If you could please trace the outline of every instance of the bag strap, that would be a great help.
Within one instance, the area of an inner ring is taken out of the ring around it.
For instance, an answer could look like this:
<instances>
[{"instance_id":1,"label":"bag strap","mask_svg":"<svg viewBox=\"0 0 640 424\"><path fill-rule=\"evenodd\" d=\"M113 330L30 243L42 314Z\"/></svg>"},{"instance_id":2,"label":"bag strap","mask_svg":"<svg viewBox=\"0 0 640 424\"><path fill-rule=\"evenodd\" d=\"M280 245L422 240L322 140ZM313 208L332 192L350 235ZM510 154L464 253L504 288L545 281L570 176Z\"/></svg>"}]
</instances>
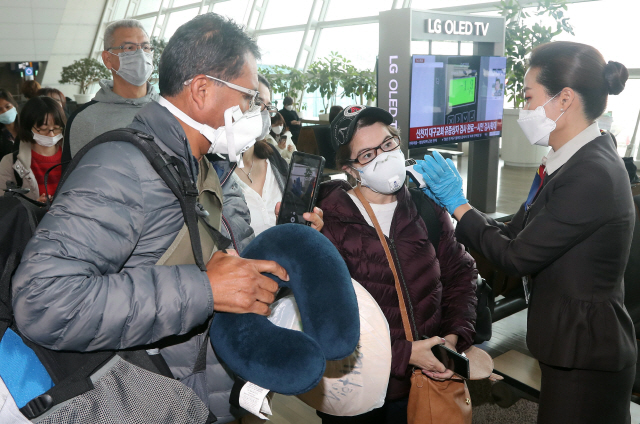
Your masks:
<instances>
[{"instance_id":1,"label":"bag strap","mask_svg":"<svg viewBox=\"0 0 640 424\"><path fill-rule=\"evenodd\" d=\"M107 132L97 137L81 149L72 159L58 185L59 188L63 186L69 176L86 153L92 148L105 142L118 141L128 142L136 146L145 156L155 170L171 190L177 198L180 204L189 234L196 264L202 271L206 271L198 227L197 206L198 208L197 198L199 193L195 182L191 179L183 162L176 157L169 155L156 144L153 136L130 128L124 128Z\"/></svg>"},{"instance_id":2,"label":"bag strap","mask_svg":"<svg viewBox=\"0 0 640 424\"><path fill-rule=\"evenodd\" d=\"M400 310L406 339L412 343L414 340L409 320L405 302L395 264L385 237L383 233L376 217L369 203L361 192L358 185L354 190L355 193L367 212L380 239L382 245L384 249L395 281L395 285L399 301Z\"/></svg>"},{"instance_id":3,"label":"bag strap","mask_svg":"<svg viewBox=\"0 0 640 424\"><path fill-rule=\"evenodd\" d=\"M432 201L419 189L410 188L409 191L413 201L417 208L420 215L426 226L428 238L435 250L437 256L439 243L442 230L442 225L436 214Z\"/></svg>"},{"instance_id":4,"label":"bag strap","mask_svg":"<svg viewBox=\"0 0 640 424\"><path fill-rule=\"evenodd\" d=\"M16 180L16 184L18 187L22 187L23 181L18 173L14 168L13 173L14 171L14 176ZM19 150L15 150L12 154L12 164L16 164L18 153L19 155Z\"/></svg>"}]
</instances>

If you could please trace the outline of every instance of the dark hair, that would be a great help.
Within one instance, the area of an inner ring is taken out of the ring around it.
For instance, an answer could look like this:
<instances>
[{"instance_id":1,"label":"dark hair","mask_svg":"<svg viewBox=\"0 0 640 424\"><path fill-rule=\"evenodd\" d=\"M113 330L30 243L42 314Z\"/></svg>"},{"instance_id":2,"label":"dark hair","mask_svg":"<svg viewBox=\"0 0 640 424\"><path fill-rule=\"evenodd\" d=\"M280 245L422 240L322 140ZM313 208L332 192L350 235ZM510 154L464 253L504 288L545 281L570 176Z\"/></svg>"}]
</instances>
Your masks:
<instances>
[{"instance_id":1,"label":"dark hair","mask_svg":"<svg viewBox=\"0 0 640 424\"><path fill-rule=\"evenodd\" d=\"M66 124L66 117L60 104L52 98L46 97L34 97L24 105L20 114L20 119L19 136L21 141L34 143L32 128L44 125L46 121L46 116L51 115L55 124L64 128Z\"/></svg>"},{"instance_id":2,"label":"dark hair","mask_svg":"<svg viewBox=\"0 0 640 424\"><path fill-rule=\"evenodd\" d=\"M180 93L184 88L184 82L197 75L206 74L227 81L235 79L240 75L245 62L245 53L251 53L257 60L261 57L256 41L248 36L239 25L228 19L214 13L207 13L196 17L179 27L166 46L159 61L159 84L160 94L164 96L174 96Z\"/></svg>"},{"instance_id":3,"label":"dark hair","mask_svg":"<svg viewBox=\"0 0 640 424\"><path fill-rule=\"evenodd\" d=\"M39 83L37 81L33 80L28 80L23 83L21 89L21 93L28 99L30 99L37 96L37 92L41 87Z\"/></svg>"},{"instance_id":4,"label":"dark hair","mask_svg":"<svg viewBox=\"0 0 640 424\"><path fill-rule=\"evenodd\" d=\"M66 99L63 93L59 90L55 88L47 87L45 87L38 90L37 95L40 96L52 97L53 94L57 95L61 99L63 108L66 106Z\"/></svg>"},{"instance_id":5,"label":"dark hair","mask_svg":"<svg viewBox=\"0 0 640 424\"><path fill-rule=\"evenodd\" d=\"M343 107L338 105L335 105L331 107L329 113L329 122L332 122L335 117L343 110Z\"/></svg>"},{"instance_id":6,"label":"dark hair","mask_svg":"<svg viewBox=\"0 0 640 424\"><path fill-rule=\"evenodd\" d=\"M606 62L600 52L592 46L568 41L557 41L538 46L533 51L529 63L530 68L540 69L537 80L544 87L546 92L550 97L555 95L567 87L571 88L577 92L581 98L586 118L590 121L594 120L606 110L608 94L617 95L623 90L629 75L625 66L617 62Z\"/></svg>"},{"instance_id":7,"label":"dark hair","mask_svg":"<svg viewBox=\"0 0 640 424\"><path fill-rule=\"evenodd\" d=\"M351 149L352 143L350 142L340 146L336 152L336 164L339 170L345 165L350 164L352 150ZM353 140L359 129L370 126L378 122L382 122L379 117L371 116L367 116L358 120L351 140ZM400 130L395 127L391 125L388 125L387 128L391 134L395 136L400 136Z\"/></svg>"},{"instance_id":8,"label":"dark hair","mask_svg":"<svg viewBox=\"0 0 640 424\"><path fill-rule=\"evenodd\" d=\"M272 149L270 144L265 140L259 140L261 141L257 141L254 145L254 156L260 159L268 159L271 154L273 153L273 149Z\"/></svg>"},{"instance_id":9,"label":"dark hair","mask_svg":"<svg viewBox=\"0 0 640 424\"><path fill-rule=\"evenodd\" d=\"M279 122L281 122L283 126L283 130L281 131L280 135L274 133L273 130L270 130L270 134L277 142L280 136L287 131L288 131L288 126L287 128L286 122L283 117L278 111L275 116L271 117L271 125L273 128L273 125Z\"/></svg>"},{"instance_id":10,"label":"dark hair","mask_svg":"<svg viewBox=\"0 0 640 424\"><path fill-rule=\"evenodd\" d=\"M293 98L289 96L286 96L283 101L283 105L285 106L294 104L293 103Z\"/></svg>"}]
</instances>

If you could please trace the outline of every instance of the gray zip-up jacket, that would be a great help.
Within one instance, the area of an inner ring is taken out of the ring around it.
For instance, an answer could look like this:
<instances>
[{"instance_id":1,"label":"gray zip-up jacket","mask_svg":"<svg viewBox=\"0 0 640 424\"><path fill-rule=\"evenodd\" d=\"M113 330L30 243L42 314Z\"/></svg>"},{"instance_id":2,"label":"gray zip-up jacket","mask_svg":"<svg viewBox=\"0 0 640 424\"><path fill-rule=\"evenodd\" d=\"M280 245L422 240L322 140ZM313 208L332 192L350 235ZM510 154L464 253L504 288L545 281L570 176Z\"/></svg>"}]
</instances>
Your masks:
<instances>
[{"instance_id":1,"label":"gray zip-up jacket","mask_svg":"<svg viewBox=\"0 0 640 424\"><path fill-rule=\"evenodd\" d=\"M138 149L127 142L108 142L90 150L61 188L50 212L45 216L25 250L22 261L13 279L13 304L18 327L31 340L50 349L81 351L121 349L136 347L159 347L174 376L189 385L199 349L204 341L203 327L213 312L213 299L208 276L194 265L164 266L154 265L174 240L184 222L177 199ZM182 128L169 111L155 102L151 102L138 113L131 127L153 135L162 148L184 161L194 180L199 169ZM232 421L227 392L231 379L218 363L210 345L207 353L206 402L222 423Z\"/></svg>"},{"instance_id":2,"label":"gray zip-up jacket","mask_svg":"<svg viewBox=\"0 0 640 424\"><path fill-rule=\"evenodd\" d=\"M147 94L143 97L134 99L124 98L113 92L113 80L103 80L99 82L101 88L90 102L84 105L70 117L65 130L65 138L69 144L69 158L73 156L83 147L96 137L110 130L125 127L132 123L137 113L150 102L158 100L159 95L157 91L151 84L147 83Z\"/></svg>"}]
</instances>

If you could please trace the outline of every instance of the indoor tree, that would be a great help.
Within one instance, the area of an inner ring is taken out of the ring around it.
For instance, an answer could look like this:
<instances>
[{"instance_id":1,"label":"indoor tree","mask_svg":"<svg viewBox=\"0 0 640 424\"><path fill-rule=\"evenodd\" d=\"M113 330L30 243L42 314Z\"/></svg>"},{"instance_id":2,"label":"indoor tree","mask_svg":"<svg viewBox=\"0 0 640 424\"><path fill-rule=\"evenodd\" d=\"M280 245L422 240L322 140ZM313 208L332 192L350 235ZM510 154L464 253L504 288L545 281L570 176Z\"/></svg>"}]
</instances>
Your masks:
<instances>
[{"instance_id":1,"label":"indoor tree","mask_svg":"<svg viewBox=\"0 0 640 424\"><path fill-rule=\"evenodd\" d=\"M563 13L567 11L566 0L539 0L537 4L522 6L518 0L501 0L501 14L506 18L505 41L505 55L507 59L507 64L505 90L509 101L513 101L514 108L519 108L524 104L523 87L524 77L527 67L526 61L532 50L538 45L549 42L558 35L565 32L575 35L568 17ZM539 22L535 23L530 27L525 24L525 20L532 17L547 17L555 20L555 26L546 26Z\"/></svg>"},{"instance_id":2,"label":"indoor tree","mask_svg":"<svg viewBox=\"0 0 640 424\"><path fill-rule=\"evenodd\" d=\"M322 99L324 111L327 112L332 103L335 104L337 92L343 80L343 77L348 66L351 66L350 61L336 52L332 52L329 56L315 61L310 65L307 72L309 81L308 85L307 92L311 93L318 90Z\"/></svg>"},{"instance_id":3,"label":"indoor tree","mask_svg":"<svg viewBox=\"0 0 640 424\"><path fill-rule=\"evenodd\" d=\"M85 58L75 61L70 65L62 68L60 84L71 84L80 85L80 94L85 94L89 86L94 83L98 82L103 79L110 79L111 75L104 65L94 58Z\"/></svg>"}]
</instances>

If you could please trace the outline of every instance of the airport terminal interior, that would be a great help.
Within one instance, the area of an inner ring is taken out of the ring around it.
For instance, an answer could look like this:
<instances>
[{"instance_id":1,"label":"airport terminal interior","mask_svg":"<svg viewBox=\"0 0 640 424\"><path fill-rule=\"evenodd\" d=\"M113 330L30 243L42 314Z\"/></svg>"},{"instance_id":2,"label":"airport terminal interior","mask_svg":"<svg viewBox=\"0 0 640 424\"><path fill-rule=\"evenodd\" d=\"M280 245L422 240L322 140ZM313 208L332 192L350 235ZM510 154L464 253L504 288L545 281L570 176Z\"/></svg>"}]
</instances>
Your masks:
<instances>
[{"instance_id":1,"label":"airport terminal interior","mask_svg":"<svg viewBox=\"0 0 640 424\"><path fill-rule=\"evenodd\" d=\"M121 100L113 101L123 108L150 110L140 102L152 93L168 89L162 85L162 72L191 72L191 78L182 85L192 87L191 80L197 76L178 63L160 67L163 52L174 51L171 43L174 34L180 36L182 27L201 15L216 14L240 26L245 35L256 42L261 57L257 60L257 72L265 77L270 86L270 105L267 104L271 119L267 122L267 136L274 140L273 149L284 167L282 180L269 186L271 172L277 172L273 160L258 194L245 195L254 185L255 174L262 171L252 169L259 159L257 145L238 152L238 159L244 154L245 166L240 158L234 174L236 152L232 151L233 138L230 139L231 115L226 113L218 119L219 125L227 125L226 143L229 142L229 151L217 151L212 146L207 156L218 173L219 182L214 173L209 174L225 197L221 223L213 231L223 237L228 235L235 250L239 251L229 226L235 224L226 216L226 177L246 193L238 199L251 210L251 221L275 227L276 220L265 212L261 219L253 215L256 202L270 211L281 198L283 208L288 205L286 192L291 180L291 193L302 192L300 198L309 203L316 199L316 186L337 187L344 182L355 184L353 177L359 171L365 188L364 175L369 181L376 177L359 170L363 166L361 154L344 166L337 152L357 136L349 132L363 130L347 127L350 121L355 125L359 113L380 107L377 123L384 122L389 132L380 146L367 146L373 149L374 162L388 151L386 143L393 141L391 126L400 131L400 147L404 159L417 159L417 170L425 157L441 165L440 158L447 160L449 167L444 166L451 175L460 174L461 195L474 209L474 214L488 220L487 228L495 229L512 220L523 220L517 213L525 213L523 227L536 219L527 221L529 207L536 214L535 199L543 197L546 184L553 185L564 174L558 173L547 183L544 168L548 157L557 160L558 155L550 156L549 132L553 143L553 128L564 128L562 115L552 115L548 106L561 99L566 89L562 86L557 100L552 92L548 103L540 102L544 124L551 125L544 144L531 139L521 122L532 95L525 92L524 79L532 51L540 44L570 42L581 43L599 50L605 62L613 61L623 64L628 73L622 92L608 96L605 109L590 121L598 124L588 128L613 141L613 147L609 146L610 156L624 177L629 176L628 187L626 179L621 189L626 199L623 208L616 205L606 205L618 211L629 211L625 242L614 249L621 259L615 297L619 300L615 315L629 325L626 328L631 345L640 337L640 178L636 169L640 166L640 49L637 47L639 3L638 0L0 0L0 150L4 158L0 158L0 185L4 191L6 173L14 186L7 185L5 199L12 196L28 197L28 183L37 194L31 198L46 214L37 230L68 210L64 195L58 196L60 187L73 181L65 179L65 160L70 160L83 145L76 145L73 136L80 137L82 129L92 129L91 138L111 129L128 127L134 115L123 114L122 125L94 132L119 112L110 109L98 109L103 102L110 102L104 92ZM543 375L551 365L558 365L558 369L592 369L569 361L545 365L541 357L552 362L556 356L546 356L545 342L556 346L556 349L568 349L564 344L557 345L550 340L538 342L532 350L531 340L527 340L527 322L535 312L529 309L532 278L535 300L535 279L547 284L562 284L555 267L562 259L550 258L542 268L531 268L524 277L513 272L521 263L514 259L511 261L496 253L507 269L489 257L501 245L504 249L532 249L538 256L543 249L559 249L563 255L589 255L592 251L571 252L571 246L563 249L545 240L542 248L523 242L524 247L516 243L520 238L505 235L493 245L468 246L468 257L474 259L478 273L476 297L484 303L477 305L477 325L484 320L483 330L476 333L473 345L490 356L493 362L493 378L467 379L468 394L464 394L470 411L464 422L474 424L519 424L558 422L544 420L539 403L544 398L548 405L548 398L541 397ZM233 416L222 415L218 422L256 423L267 422L276 424L385 421L333 421L325 415L341 415L340 410L351 416L371 412L372 409L382 407L391 360L380 366L384 384L378 403L358 409L356 406L364 402L365 395L356 395L370 391L354 364L343 365L342 374L325 372L322 382L313 391L296 396L272 390L263 402L269 389L256 386L237 395L238 380L231 391L231 397L257 398L248 404L240 403L242 407L255 413L243 414L236 409ZM0 342L0 376L10 390L0 387L0 423L28 422L55 412L59 407L69 408L68 402L45 407L41 412L33 412L33 401L19 403L20 383L9 384L10 377L5 377L3 372L9 373L12 365L7 366L8 352ZM4 286L0 292L0 304L12 304L9 294L13 290L13 313L17 318L22 313L17 309L35 303L39 295L35 289L27 300L18 297L16 281L21 280L28 267L16 264L12 270L0 263L0 283ZM55 175L55 186L61 181L55 196L36 180L45 174L44 163L35 165L42 152L35 147L46 146L39 139L55 140L48 147L63 146L55 150L56 164L63 162L62 166L48 175ZM125 30L140 31L144 38L123 42L129 45L107 47L115 32L107 30L115 21L136 20L140 26L129 26ZM200 137L207 137L205 127L195 119L195 115L186 116L191 109L175 112L156 95L150 103L157 102L176 116L182 126ZM632 390L624 395L631 423L640 424L640 368L636 370ZM52 97L57 103L38 106L60 108L60 120L49 113L45 118L32 118L34 98ZM445 237L453 237L453 230L467 231L470 225L456 216L460 207L458 202L456 212L444 213L451 222L451 231L440 237L440 247ZM31 119L35 122L31 144L18 140L21 129L13 128L17 117L21 123ZM263 95L258 86L240 87L223 81L225 89L253 96L252 108ZM104 265L87 265L87 274L95 271L122 273L130 266L108 264L109 258L106 256ZM65 350L63 346L75 345L58 343L64 341L67 327L64 331L50 327L51 337L43 337L48 340L59 338L44 347ZM0 244L8 243L9 215L0 203ZM232 161L230 175L225 175L210 158L210 153L219 153L219 158ZM132 81L141 75L132 59L142 50L147 61L141 80L137 84ZM46 421L51 423L116 422L95 417ZM3 407L7 411L9 407L7 393L16 398L17 409L24 417L8 414L3 418ZM579 321L583 315L558 319L558 328L565 324L573 329L581 327ZM90 350L115 350L107 344L107 336L94 344L88 341L81 346L91 346ZM182 235L187 234L184 245L196 255L196 245L188 243L190 230L186 212ZM424 186L408 173L400 183L412 188ZM326 228L336 228L335 211L324 212ZM598 255L588 261L595 266L612 263L613 259ZM134 249L145 243L154 244L151 234L131 242ZM72 294L59 294L77 307L75 313L88 308L74 301ZM428 195L444 208L448 205L435 189ZM294 308L305 332L312 325L301 317L306 311ZM350 260L363 263L372 259L368 257L345 259L350 270L357 268ZM360 350L363 347L365 322L372 325L360 315ZM152 361L162 356L155 345L147 351ZM29 153L27 168L23 174L20 160L24 158L23 146ZM210 366L206 349L199 352L198 361ZM391 333L385 330L387 339L399 331L406 338L401 326L395 328L390 323ZM598 324L585 323L583 331L591 336ZM124 95L134 92L115 87L131 86L135 89L145 88L141 94ZM355 195L345 197L354 201L364 216L365 208ZM612 337L599 339L600 343L615 345L619 339ZM152 418L120 422L174 422ZM313 204L299 211L297 219L304 224L301 212L313 212ZM591 344L576 343L576 349L596 350ZM563 423L596 422L577 418L574 420L565 417ZM295 161L307 154L308 158L317 158L323 165L314 165L312 159ZM52 318L47 304L41 312L47 320ZM160 120L160 112L149 113L148 120ZM211 341L216 351L212 330L199 328L200 333L212 334ZM268 190L275 190L277 199L267 201ZM581 358L581 353L567 353L559 357ZM166 255L149 252L149 256L161 261ZM433 421L414 419L413 423L443 422L437 417ZM593 195L594 200L604 198L594 194L599 188L590 193L584 189L585 196ZM551 208L537 217L540 220L548 219ZM168 359L164 365L168 372L175 371ZM556 67L554 72L569 73L569 68ZM210 389L216 385L207 380L202 390ZM391 292L394 295L397 309L397 295L391 278ZM401 292L400 283L394 267L396 287ZM398 356L398 349L387 347L388 352ZM570 217L557 220L569 226ZM389 234L386 234L393 251L396 248ZM112 68L118 55L120 69ZM9 288L10 276L15 272L12 289ZM602 424L629 422L601 420ZM96 325L96 334L100 325L88 319L88 325ZM559 329L547 329L555 338ZM100 244L98 237L91 237L91 243ZM552 240L556 234L545 234L546 240ZM372 233L378 243L377 234L384 238L381 231ZM184 383L193 389L199 382ZM33 238L24 252L31 252ZM252 159L249 167L246 152L250 152ZM151 307L143 302L138 305L140 309ZM558 193L564 193L559 182L556 185ZM85 231L84 224L78 228L78 235ZM0 262L4 262L10 256L0 255ZM25 319L17 321L16 333ZM79 163L77 171L88 172ZM632 366L638 362L637 348ZM338 250L342 254L349 249L344 246ZM195 51L203 47L198 44L191 47ZM584 214L572 211L570 214L581 217ZM123 239L132 235L123 230ZM296 212L292 212L291 222L295 222ZM363 310L357 288L358 305ZM192 157L184 163L197 163ZM194 418L192 422L211 422ZM331 197L322 198L323 206ZM602 315L598 319L608 319L610 315ZM99 210L101 201L92 206ZM90 153L82 160L94 158ZM307 200L303 192L312 193ZM183 219L178 208L175 215ZM212 313L217 301L214 295ZM121 324L127 328L130 319ZM387 246L387 259L392 256ZM136 255L132 250L123 255ZM263 344L263 340L256 340L254 344ZM202 213L209 216L199 203ZM387 223L388 226L396 225L396 221ZM560 109L562 114L572 109ZM370 193L382 193L372 188ZM522 267L530 263L523 259ZM130 279L135 287L135 275ZM566 321L575 320L572 327ZM614 371L613 368L603 368L604 371ZM351 104L365 107L350 108ZM583 269L574 274L584 275ZM592 272L601 277L600 270ZM400 312L393 310L399 320ZM60 248L71 255L76 253ZM97 291L95 302L100 303ZM176 379L185 381L173 372ZM59 210L55 202L62 202ZM185 145L191 132L184 138ZM573 335L562 335L570 340ZM129 313L136 317L139 311ZM364 218L372 225L368 215ZM438 256L442 265L446 261ZM127 62L132 66L125 70ZM600 408L607 409L605 402ZM161 302L159 294L155 301Z\"/></svg>"}]
</instances>

